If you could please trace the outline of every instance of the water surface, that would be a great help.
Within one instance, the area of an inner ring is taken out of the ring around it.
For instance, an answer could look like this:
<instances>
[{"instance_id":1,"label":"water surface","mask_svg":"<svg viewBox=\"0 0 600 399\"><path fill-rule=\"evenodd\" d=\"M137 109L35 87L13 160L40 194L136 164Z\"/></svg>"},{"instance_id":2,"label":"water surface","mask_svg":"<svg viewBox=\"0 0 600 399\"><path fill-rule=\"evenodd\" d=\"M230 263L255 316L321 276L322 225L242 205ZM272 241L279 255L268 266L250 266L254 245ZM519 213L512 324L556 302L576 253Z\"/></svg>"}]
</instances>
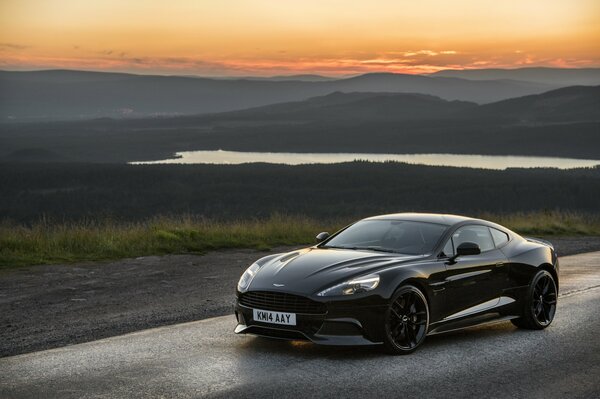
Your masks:
<instances>
[{"instance_id":1,"label":"water surface","mask_svg":"<svg viewBox=\"0 0 600 399\"><path fill-rule=\"evenodd\" d=\"M382 162L391 161L434 166L445 166L496 169L500 170L508 168L551 168L566 169L595 166L600 164L600 160L577 159L552 157L477 155L449 154L384 154L362 153L293 153L271 152L242 152L217 150L215 151L188 151L175 153L177 158L143 162L132 162L136 164L234 164L255 163L259 162L290 165L311 164L327 164L349 162L360 160L375 162Z\"/></svg>"}]
</instances>

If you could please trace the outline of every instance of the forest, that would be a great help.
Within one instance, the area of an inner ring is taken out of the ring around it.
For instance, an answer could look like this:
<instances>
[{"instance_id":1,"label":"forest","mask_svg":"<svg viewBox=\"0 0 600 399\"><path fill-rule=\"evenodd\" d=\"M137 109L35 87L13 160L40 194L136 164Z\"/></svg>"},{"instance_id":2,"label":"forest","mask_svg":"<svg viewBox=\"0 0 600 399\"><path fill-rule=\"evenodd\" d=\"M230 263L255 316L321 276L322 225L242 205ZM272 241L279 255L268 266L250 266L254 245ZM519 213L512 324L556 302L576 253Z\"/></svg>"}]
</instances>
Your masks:
<instances>
[{"instance_id":1,"label":"forest","mask_svg":"<svg viewBox=\"0 0 600 399\"><path fill-rule=\"evenodd\" d=\"M327 165L318 164L293 166L260 163L237 165L145 165L70 163L0 163L0 221L22 224L36 223L41 220L64 221L99 220L107 219L126 222L144 220L152 217L189 215L219 221L267 218L274 214L292 215L329 220L351 219L376 214L408 211L457 213L470 215L486 213L505 214L523 212L563 211L596 214L600 212L600 167L565 170L549 169L519 169L493 170L424 166L390 162L386 163L353 162Z\"/></svg>"}]
</instances>

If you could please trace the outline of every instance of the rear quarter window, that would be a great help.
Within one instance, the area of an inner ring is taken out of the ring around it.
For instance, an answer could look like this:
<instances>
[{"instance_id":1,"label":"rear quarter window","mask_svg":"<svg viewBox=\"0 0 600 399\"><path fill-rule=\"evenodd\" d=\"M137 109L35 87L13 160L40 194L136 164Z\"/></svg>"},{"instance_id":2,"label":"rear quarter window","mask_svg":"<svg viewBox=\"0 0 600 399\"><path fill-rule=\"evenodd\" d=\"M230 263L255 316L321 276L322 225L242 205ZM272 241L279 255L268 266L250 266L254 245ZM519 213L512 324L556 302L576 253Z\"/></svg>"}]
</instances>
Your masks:
<instances>
[{"instance_id":1,"label":"rear quarter window","mask_svg":"<svg viewBox=\"0 0 600 399\"><path fill-rule=\"evenodd\" d=\"M494 243L496 247L500 247L506 244L509 240L509 236L505 233L501 231L494 228L490 228Z\"/></svg>"}]
</instances>

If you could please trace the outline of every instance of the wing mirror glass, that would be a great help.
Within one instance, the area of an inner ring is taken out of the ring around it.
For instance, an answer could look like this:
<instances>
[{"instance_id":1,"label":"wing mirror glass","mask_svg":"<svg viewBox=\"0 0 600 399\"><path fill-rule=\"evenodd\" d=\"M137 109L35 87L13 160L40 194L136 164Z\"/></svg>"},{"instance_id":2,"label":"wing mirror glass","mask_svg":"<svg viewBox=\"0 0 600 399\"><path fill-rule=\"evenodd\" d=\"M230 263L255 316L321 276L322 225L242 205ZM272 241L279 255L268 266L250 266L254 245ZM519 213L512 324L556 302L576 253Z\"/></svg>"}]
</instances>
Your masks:
<instances>
[{"instance_id":1,"label":"wing mirror glass","mask_svg":"<svg viewBox=\"0 0 600 399\"><path fill-rule=\"evenodd\" d=\"M330 235L328 232L321 232L316 236L316 240L318 243L322 242L327 239Z\"/></svg>"}]
</instances>

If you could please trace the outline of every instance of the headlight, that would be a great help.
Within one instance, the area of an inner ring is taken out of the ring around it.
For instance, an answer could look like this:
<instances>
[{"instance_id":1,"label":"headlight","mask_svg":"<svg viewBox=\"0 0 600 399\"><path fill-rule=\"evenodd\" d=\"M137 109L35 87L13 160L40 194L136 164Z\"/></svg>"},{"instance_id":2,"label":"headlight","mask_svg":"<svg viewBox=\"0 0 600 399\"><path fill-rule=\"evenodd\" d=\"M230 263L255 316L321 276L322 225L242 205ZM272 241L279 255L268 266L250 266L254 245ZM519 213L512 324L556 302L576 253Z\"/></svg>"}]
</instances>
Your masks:
<instances>
[{"instance_id":1,"label":"headlight","mask_svg":"<svg viewBox=\"0 0 600 399\"><path fill-rule=\"evenodd\" d=\"M365 292L372 290L378 286L380 279L379 275L374 274L366 276L353 279L329 288L317 294L319 296L327 296L350 295L357 293Z\"/></svg>"},{"instance_id":2,"label":"headlight","mask_svg":"<svg viewBox=\"0 0 600 399\"><path fill-rule=\"evenodd\" d=\"M246 290L249 286L252 280L260 268L259 264L253 263L242 275L238 283L238 291L242 292Z\"/></svg>"}]
</instances>

